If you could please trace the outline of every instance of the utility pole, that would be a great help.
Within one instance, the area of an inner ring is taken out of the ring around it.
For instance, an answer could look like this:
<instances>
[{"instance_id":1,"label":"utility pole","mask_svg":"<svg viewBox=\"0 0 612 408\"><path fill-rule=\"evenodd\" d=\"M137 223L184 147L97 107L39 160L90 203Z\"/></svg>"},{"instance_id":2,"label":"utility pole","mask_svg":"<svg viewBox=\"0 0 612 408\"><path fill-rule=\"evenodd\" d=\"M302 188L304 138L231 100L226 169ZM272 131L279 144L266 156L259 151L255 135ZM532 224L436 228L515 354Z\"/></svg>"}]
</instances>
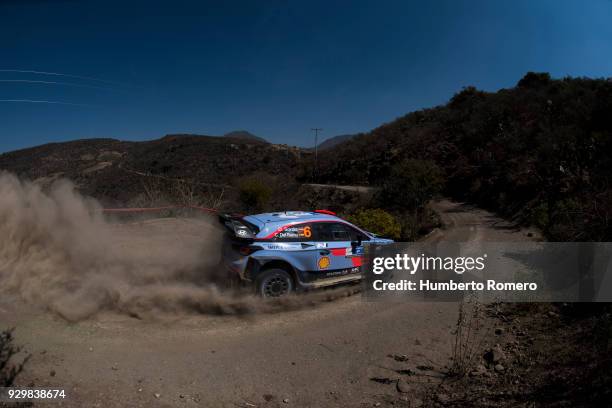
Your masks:
<instances>
[{"instance_id":1,"label":"utility pole","mask_svg":"<svg viewBox=\"0 0 612 408\"><path fill-rule=\"evenodd\" d=\"M315 183L318 175L318 136L319 132L323 130L322 128L311 128L312 131L314 131L315 137L315 143L314 150L315 148L314 159L313 180Z\"/></svg>"}]
</instances>

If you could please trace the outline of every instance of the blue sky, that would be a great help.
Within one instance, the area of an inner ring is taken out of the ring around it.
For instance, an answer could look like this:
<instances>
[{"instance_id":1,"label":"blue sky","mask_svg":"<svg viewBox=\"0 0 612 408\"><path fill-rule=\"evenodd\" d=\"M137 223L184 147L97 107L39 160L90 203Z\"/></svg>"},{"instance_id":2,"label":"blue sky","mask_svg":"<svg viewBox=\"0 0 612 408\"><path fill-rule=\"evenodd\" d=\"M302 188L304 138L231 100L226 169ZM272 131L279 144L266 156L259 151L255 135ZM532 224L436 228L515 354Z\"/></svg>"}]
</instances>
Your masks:
<instances>
[{"instance_id":1,"label":"blue sky","mask_svg":"<svg viewBox=\"0 0 612 408\"><path fill-rule=\"evenodd\" d=\"M323 127L322 137L366 131L411 111L443 103L464 86L473 85L488 91L513 86L526 71L547 71L556 77L569 76L612 77L612 1L515 0L425 1L202 1L134 1L0 0L0 101L0 119L0 152L49 142L94 137L107 137L129 140L155 139L169 133L221 134L243 128L276 143L312 145L311 127ZM53 72L75 76L44 75L6 70ZM31 103L20 100L60 102L69 104Z\"/></svg>"}]
</instances>

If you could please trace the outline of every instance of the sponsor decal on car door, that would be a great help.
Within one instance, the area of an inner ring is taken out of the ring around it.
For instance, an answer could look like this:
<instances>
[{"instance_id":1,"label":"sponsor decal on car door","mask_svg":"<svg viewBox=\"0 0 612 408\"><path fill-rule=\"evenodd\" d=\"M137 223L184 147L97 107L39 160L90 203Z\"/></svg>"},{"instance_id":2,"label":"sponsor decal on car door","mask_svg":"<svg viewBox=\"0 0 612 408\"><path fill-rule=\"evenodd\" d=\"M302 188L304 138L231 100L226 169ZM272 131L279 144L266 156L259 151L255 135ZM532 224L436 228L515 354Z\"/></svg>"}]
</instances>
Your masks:
<instances>
[{"instance_id":1,"label":"sponsor decal on car door","mask_svg":"<svg viewBox=\"0 0 612 408\"><path fill-rule=\"evenodd\" d=\"M326 242L328 246L329 254L323 262L325 272L324 277L339 276L359 272L359 266L361 266L361 258L358 256L354 256L351 245L350 234L348 227L341 223L331 222L313 223L313 233L317 242Z\"/></svg>"}]
</instances>

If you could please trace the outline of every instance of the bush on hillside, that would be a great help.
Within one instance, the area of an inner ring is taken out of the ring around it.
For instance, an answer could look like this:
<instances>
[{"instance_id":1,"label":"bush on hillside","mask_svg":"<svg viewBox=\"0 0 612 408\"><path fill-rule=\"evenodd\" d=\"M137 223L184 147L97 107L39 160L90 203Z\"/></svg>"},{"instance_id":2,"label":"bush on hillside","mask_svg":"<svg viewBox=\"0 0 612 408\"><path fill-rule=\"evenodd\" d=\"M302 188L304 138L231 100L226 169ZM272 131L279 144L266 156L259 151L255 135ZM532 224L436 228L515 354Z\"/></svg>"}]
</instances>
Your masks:
<instances>
[{"instance_id":1,"label":"bush on hillside","mask_svg":"<svg viewBox=\"0 0 612 408\"><path fill-rule=\"evenodd\" d=\"M250 211L254 210L257 211L264 209L270 200L273 191L269 184L265 183L262 177L250 176L242 179L238 181L239 198L242 204Z\"/></svg>"},{"instance_id":2,"label":"bush on hillside","mask_svg":"<svg viewBox=\"0 0 612 408\"><path fill-rule=\"evenodd\" d=\"M401 235L401 226L397 219L393 215L382 209L377 208L375 209L368 209L360 210L353 214L346 217L348 221L368 231L383 237L395 239L399 239Z\"/></svg>"}]
</instances>

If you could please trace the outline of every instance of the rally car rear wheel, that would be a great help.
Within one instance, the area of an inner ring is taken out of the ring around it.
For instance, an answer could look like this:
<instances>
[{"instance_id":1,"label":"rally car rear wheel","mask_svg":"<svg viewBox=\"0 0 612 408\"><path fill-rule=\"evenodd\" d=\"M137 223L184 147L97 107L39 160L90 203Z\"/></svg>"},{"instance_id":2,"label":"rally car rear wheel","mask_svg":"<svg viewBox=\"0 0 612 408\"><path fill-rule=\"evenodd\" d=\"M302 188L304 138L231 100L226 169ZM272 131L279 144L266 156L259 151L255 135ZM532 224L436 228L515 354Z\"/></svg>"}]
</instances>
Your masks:
<instances>
[{"instance_id":1,"label":"rally car rear wheel","mask_svg":"<svg viewBox=\"0 0 612 408\"><path fill-rule=\"evenodd\" d=\"M293 282L291 276L285 271L281 269L272 269L262 273L257 279L257 292L263 297L280 297L289 294L293 289Z\"/></svg>"}]
</instances>

